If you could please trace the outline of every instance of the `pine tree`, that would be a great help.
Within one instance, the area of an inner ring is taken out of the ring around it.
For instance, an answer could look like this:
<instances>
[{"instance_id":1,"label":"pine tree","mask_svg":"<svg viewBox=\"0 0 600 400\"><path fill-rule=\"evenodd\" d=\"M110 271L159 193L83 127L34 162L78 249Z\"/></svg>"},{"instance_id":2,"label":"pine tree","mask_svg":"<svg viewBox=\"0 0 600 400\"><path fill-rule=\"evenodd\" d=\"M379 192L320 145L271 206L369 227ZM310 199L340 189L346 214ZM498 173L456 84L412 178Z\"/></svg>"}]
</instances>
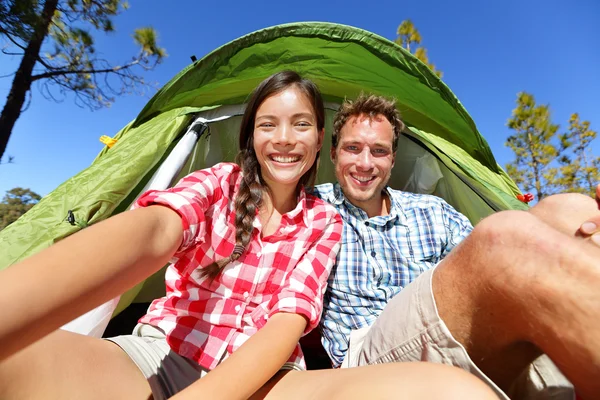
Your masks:
<instances>
[{"instance_id":1,"label":"pine tree","mask_svg":"<svg viewBox=\"0 0 600 400\"><path fill-rule=\"evenodd\" d=\"M560 126L552 123L550 110L548 105L536 105L534 96L528 93L522 92L517 95L517 106L512 112L512 116L508 121L508 127L515 132L507 138L506 145L514 151L516 158L506 166L507 172L524 192L534 192L538 201L549 195L556 193L560 186L558 181L559 169L557 165L558 157L562 155L569 145L565 138L560 138L557 133Z\"/></svg>"},{"instance_id":2,"label":"pine tree","mask_svg":"<svg viewBox=\"0 0 600 400\"><path fill-rule=\"evenodd\" d=\"M93 32L108 33L114 31L113 18L129 6L124 0L0 0L0 38L11 47L2 49L4 54L21 57L20 65L15 72L11 88L0 117L0 160L3 155L14 126L25 106L28 92L31 100L31 87L33 82L39 82L42 95L49 99L57 100L56 96L62 96L74 92L77 104L87 106L93 109L108 106L115 100L115 96L130 92L145 86L144 79L134 72L153 69L166 55L165 50L158 46L156 32L150 27L140 28L134 31L133 39L140 49L138 53L124 64L116 65L100 57L95 50Z\"/></svg>"},{"instance_id":3,"label":"pine tree","mask_svg":"<svg viewBox=\"0 0 600 400\"><path fill-rule=\"evenodd\" d=\"M434 64L430 63L427 55L427 51L424 47L420 46L422 38L419 32L410 19L402 21L397 30L397 38L395 42L409 51L430 68L437 76L441 78L443 74L442 72L436 69ZM414 51L410 51L412 46Z\"/></svg>"},{"instance_id":4,"label":"pine tree","mask_svg":"<svg viewBox=\"0 0 600 400\"><path fill-rule=\"evenodd\" d=\"M37 203L41 198L38 194L28 189L17 187L6 192L6 194L0 204L0 230L4 229L8 225L15 221Z\"/></svg>"},{"instance_id":5,"label":"pine tree","mask_svg":"<svg viewBox=\"0 0 600 400\"><path fill-rule=\"evenodd\" d=\"M580 121L579 114L575 113L570 116L568 132L564 134L562 139L566 142L572 151L572 154L562 156L560 160L560 175L559 184L563 191L583 193L588 195L595 196L595 187L600 181L600 157L597 157L592 154L591 145L593 141L597 136L597 132L591 130L589 121Z\"/></svg>"}]
</instances>

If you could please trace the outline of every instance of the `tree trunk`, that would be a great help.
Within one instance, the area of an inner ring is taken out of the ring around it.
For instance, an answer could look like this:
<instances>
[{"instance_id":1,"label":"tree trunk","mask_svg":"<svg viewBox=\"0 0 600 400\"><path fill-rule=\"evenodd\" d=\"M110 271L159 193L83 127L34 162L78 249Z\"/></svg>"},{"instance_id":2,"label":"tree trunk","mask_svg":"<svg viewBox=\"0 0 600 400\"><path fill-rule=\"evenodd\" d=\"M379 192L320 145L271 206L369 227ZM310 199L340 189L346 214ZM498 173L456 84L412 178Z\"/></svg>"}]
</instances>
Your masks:
<instances>
[{"instance_id":1,"label":"tree trunk","mask_svg":"<svg viewBox=\"0 0 600 400\"><path fill-rule=\"evenodd\" d=\"M49 27L58 4L58 0L46 0L44 6L41 18L38 23L26 48L18 70L16 72L7 100L0 116L0 160L2 159L10 137L13 128L20 115L25 99L27 93L30 89L32 81L31 78L43 42L48 33Z\"/></svg>"}]
</instances>

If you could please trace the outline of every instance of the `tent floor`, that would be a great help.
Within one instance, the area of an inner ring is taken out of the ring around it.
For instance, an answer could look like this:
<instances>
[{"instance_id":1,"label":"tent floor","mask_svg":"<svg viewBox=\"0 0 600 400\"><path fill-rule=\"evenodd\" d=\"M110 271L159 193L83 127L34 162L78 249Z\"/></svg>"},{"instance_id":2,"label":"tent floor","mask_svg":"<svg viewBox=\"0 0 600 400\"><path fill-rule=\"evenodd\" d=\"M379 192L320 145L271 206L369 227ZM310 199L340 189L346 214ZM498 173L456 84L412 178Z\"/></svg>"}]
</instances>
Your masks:
<instances>
[{"instance_id":1,"label":"tent floor","mask_svg":"<svg viewBox=\"0 0 600 400\"><path fill-rule=\"evenodd\" d=\"M149 303L133 303L118 315L110 321L104 333L103 337L110 337L130 334L135 326L139 318L144 315L149 306ZM301 339L300 343L306 360L308 370L325 369L331 368L330 361L321 344L317 328L309 334Z\"/></svg>"}]
</instances>

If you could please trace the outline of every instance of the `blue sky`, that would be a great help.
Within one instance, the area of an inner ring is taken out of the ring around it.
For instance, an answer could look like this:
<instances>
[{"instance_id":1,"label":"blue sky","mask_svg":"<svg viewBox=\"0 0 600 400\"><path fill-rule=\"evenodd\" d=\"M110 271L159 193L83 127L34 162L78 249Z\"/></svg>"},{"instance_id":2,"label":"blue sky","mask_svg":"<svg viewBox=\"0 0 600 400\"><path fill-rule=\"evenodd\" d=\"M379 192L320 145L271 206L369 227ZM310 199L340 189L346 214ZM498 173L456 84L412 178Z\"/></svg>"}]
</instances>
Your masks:
<instances>
[{"instance_id":1,"label":"blue sky","mask_svg":"<svg viewBox=\"0 0 600 400\"><path fill-rule=\"evenodd\" d=\"M517 91L529 91L539 103L549 103L553 112L553 120L565 128L571 113L578 112L582 118L591 121L593 129L600 130L600 39L600 4L594 0L571 1L541 0L519 1L515 0L491 1L472 0L399 2L395 1L251 1L205 2L186 0L167 2L155 0L129 0L131 8L115 19L116 33L107 36L97 35L97 50L117 64L137 52L130 35L136 27L151 25L159 31L161 45L166 48L169 56L157 69L144 77L161 87L189 63L191 54L201 57L218 47L242 35L276 24L301 21L325 21L347 24L371 31L392 40L401 21L410 17L420 31L431 61L444 72L444 80L465 106L490 145L499 163L503 166L512 159L512 152L503 145L509 133L506 123L515 104ZM0 165L0 196L15 186L27 187L44 196L61 183L89 165L103 146L97 139L102 135L112 136L137 115L151 95L120 97L110 108L93 112L75 105L71 95L58 104L44 99L34 85L32 105L18 120L6 151L16 159L13 164ZM13 72L19 60L0 54L0 75ZM4 104L12 79L3 77L0 81L0 107ZM600 144L595 143L595 153L600 155Z\"/></svg>"}]
</instances>

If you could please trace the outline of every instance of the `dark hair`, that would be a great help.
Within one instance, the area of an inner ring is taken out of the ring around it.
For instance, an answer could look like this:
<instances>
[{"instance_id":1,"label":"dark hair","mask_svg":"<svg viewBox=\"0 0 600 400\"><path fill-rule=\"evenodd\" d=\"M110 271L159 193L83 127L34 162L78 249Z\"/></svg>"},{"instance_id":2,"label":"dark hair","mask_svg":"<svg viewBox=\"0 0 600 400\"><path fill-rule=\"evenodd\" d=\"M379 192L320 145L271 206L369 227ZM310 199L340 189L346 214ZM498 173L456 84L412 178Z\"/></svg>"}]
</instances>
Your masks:
<instances>
[{"instance_id":1,"label":"dark hair","mask_svg":"<svg viewBox=\"0 0 600 400\"><path fill-rule=\"evenodd\" d=\"M325 115L323 102L320 91L312 81L303 78L297 73L293 71L283 71L275 74L262 81L252 94L245 110L240 127L239 146L239 151L236 157L236 163L242 168L243 176L239 190L235 197L235 206L236 244L230 256L214 262L202 270L204 275L215 278L227 264L238 259L244 252L251 238L256 211L261 204L263 191L268 189L262 178L260 166L254 150L254 129L256 113L261 104L269 97L289 88L294 87L301 91L310 101L316 117L317 128L320 132L324 127ZM299 186L312 186L315 182L320 152L318 151L313 166L300 178Z\"/></svg>"},{"instance_id":2,"label":"dark hair","mask_svg":"<svg viewBox=\"0 0 600 400\"><path fill-rule=\"evenodd\" d=\"M334 118L332 138L332 148L337 148L338 143L341 130L346 123L350 118L365 115L372 119L379 115L383 115L392 125L394 132L392 149L396 151L400 135L405 126L401 119L399 111L396 109L395 100L376 95L366 95L362 93L353 101L345 100L336 114Z\"/></svg>"}]
</instances>

